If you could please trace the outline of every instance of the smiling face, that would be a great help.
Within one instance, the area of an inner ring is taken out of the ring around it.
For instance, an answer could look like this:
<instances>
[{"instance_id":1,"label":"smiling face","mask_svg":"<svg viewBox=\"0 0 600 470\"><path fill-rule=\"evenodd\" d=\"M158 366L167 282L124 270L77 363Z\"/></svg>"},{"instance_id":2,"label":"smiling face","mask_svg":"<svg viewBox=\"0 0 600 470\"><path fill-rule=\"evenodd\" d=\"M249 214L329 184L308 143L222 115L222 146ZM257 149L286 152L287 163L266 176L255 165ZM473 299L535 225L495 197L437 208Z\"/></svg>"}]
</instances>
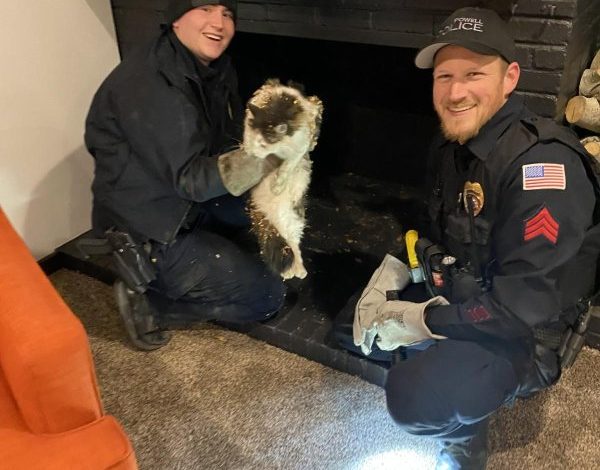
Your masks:
<instances>
[{"instance_id":1,"label":"smiling face","mask_svg":"<svg viewBox=\"0 0 600 470\"><path fill-rule=\"evenodd\" d=\"M457 141L462 144L477 135L482 126L502 107L517 84L520 72L519 65L515 62L508 64L498 56L481 55L459 46L450 45L443 48L435 55L433 97L434 106L439 117L444 135L449 141Z\"/></svg>"},{"instance_id":2,"label":"smiling face","mask_svg":"<svg viewBox=\"0 0 600 470\"><path fill-rule=\"evenodd\" d=\"M232 12L226 7L219 5L204 5L188 11L173 23L173 30L180 41L205 65L220 57L227 48L236 31Z\"/></svg>"}]
</instances>

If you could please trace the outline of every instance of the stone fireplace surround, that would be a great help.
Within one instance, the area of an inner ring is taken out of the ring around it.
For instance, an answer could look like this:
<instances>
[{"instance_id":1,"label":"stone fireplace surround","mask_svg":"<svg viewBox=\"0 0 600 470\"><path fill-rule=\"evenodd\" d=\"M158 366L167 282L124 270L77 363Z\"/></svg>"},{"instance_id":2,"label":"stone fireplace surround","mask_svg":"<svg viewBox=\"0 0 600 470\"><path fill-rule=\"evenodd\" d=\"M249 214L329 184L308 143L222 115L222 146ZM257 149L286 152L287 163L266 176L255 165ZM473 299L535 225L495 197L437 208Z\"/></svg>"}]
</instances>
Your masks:
<instances>
[{"instance_id":1,"label":"stone fireplace surround","mask_svg":"<svg viewBox=\"0 0 600 470\"><path fill-rule=\"evenodd\" d=\"M543 115L562 118L568 98L576 94L579 77L590 61L600 42L600 0L493 0L489 1L445 0L268 0L264 1L239 1L237 30L241 32L391 46L417 49L428 43L439 25L453 10L465 6L485 6L495 10L509 21L517 43L518 59L523 71L518 89L533 110ZM133 46L153 35L157 24L161 23L166 0L112 0L115 21L121 54L124 58Z\"/></svg>"}]
</instances>

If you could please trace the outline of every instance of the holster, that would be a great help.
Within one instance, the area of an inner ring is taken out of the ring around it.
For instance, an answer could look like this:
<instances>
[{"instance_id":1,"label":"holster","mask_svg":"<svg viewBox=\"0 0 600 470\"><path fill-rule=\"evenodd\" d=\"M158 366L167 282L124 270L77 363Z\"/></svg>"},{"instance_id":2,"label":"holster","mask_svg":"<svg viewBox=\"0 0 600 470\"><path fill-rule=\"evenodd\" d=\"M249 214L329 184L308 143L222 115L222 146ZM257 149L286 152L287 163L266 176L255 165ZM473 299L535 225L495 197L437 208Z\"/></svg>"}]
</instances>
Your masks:
<instances>
[{"instance_id":1,"label":"holster","mask_svg":"<svg viewBox=\"0 0 600 470\"><path fill-rule=\"evenodd\" d=\"M558 353L560 359L561 369L570 367L574 362L585 342L585 334L588 328L592 314L592 310L600 307L595 306L591 306L589 302L586 309L580 312L580 313L575 324L567 329L562 338Z\"/></svg>"},{"instance_id":2,"label":"holster","mask_svg":"<svg viewBox=\"0 0 600 470\"><path fill-rule=\"evenodd\" d=\"M415 251L420 265L423 271L426 287L430 296L434 297L439 295L443 296L454 303L461 303L472 297L479 295L483 290L482 286L477 281L471 269L457 266L458 262L450 264L446 264L444 260L447 254L441 246L436 244L425 238L420 238L415 245Z\"/></svg>"},{"instance_id":3,"label":"holster","mask_svg":"<svg viewBox=\"0 0 600 470\"><path fill-rule=\"evenodd\" d=\"M128 233L111 228L104 233L111 246L116 269L121 279L126 285L130 289L141 294L147 290L149 283L156 279L156 269L143 245L136 243Z\"/></svg>"},{"instance_id":4,"label":"holster","mask_svg":"<svg viewBox=\"0 0 600 470\"><path fill-rule=\"evenodd\" d=\"M574 323L572 320L566 322L562 328L552 327L540 327L534 328L533 332L536 343L556 352L560 361L560 368L565 369L571 367L582 348L585 342L585 335L588 328L593 309L598 307L592 306L590 300L581 300L576 304L577 317Z\"/></svg>"},{"instance_id":5,"label":"holster","mask_svg":"<svg viewBox=\"0 0 600 470\"><path fill-rule=\"evenodd\" d=\"M446 283L447 279L444 279L444 273L442 272L441 261L444 256L444 252L441 247L424 237L418 239L415 245L415 251L420 266L423 271L423 276L425 280L425 284L429 295L433 297L446 294Z\"/></svg>"}]
</instances>

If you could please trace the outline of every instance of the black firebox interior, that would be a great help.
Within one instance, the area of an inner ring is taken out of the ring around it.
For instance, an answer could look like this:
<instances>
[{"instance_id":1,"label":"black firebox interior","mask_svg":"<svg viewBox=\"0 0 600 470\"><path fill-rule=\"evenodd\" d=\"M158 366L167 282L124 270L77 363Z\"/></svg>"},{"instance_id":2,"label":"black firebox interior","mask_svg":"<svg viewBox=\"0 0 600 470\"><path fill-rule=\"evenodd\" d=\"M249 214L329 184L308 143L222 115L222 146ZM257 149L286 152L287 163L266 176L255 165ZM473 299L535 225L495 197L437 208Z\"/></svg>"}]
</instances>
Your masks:
<instances>
[{"instance_id":1,"label":"black firebox interior","mask_svg":"<svg viewBox=\"0 0 600 470\"><path fill-rule=\"evenodd\" d=\"M424 194L426 155L438 123L431 105L431 71L418 70L412 63L416 50L403 48L243 33L239 33L229 49L238 72L242 97L246 99L268 78L278 78L284 83L290 80L301 83L307 94L319 96L324 104L324 119L319 142L312 156L314 168L307 215L309 223L303 245L309 267L308 279L294 284L310 309L316 309L331 318L336 315L352 292L364 285L372 271L387 252L398 253L402 248L402 232L408 228L418 228L420 204Z\"/></svg>"},{"instance_id":2,"label":"black firebox interior","mask_svg":"<svg viewBox=\"0 0 600 470\"><path fill-rule=\"evenodd\" d=\"M307 94L320 96L325 107L321 138L312 156L315 163L314 181L325 185L330 177L350 172L369 177L406 184L419 185L423 182L424 158L437 124L431 101L431 70L418 70L412 63L417 50L404 48L244 33L237 33L228 51L234 61L238 73L241 95L246 99L268 78L278 78L284 83L290 80L303 84Z\"/></svg>"}]
</instances>

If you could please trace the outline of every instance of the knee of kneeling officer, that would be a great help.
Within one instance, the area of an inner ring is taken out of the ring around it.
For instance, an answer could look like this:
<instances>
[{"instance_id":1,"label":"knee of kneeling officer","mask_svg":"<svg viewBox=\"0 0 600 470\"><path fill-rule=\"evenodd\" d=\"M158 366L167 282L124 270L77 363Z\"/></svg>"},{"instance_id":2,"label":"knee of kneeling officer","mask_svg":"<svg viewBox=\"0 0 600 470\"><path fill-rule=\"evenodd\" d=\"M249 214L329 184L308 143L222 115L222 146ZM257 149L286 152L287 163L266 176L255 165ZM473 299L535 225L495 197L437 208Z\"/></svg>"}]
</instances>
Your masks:
<instances>
[{"instance_id":1,"label":"knee of kneeling officer","mask_svg":"<svg viewBox=\"0 0 600 470\"><path fill-rule=\"evenodd\" d=\"M388 411L393 420L402 430L411 434L420 435L427 435L428 424L431 419L430 413L431 407L431 403L427 404L426 391L421 390L417 380L412 381L410 378L391 369L385 387L387 406Z\"/></svg>"},{"instance_id":2,"label":"knee of kneeling officer","mask_svg":"<svg viewBox=\"0 0 600 470\"><path fill-rule=\"evenodd\" d=\"M387 408L390 415L396 424L405 432L411 433L414 428L416 417L411 405L407 404L402 405L399 397L390 397L386 388L387 404Z\"/></svg>"},{"instance_id":3,"label":"knee of kneeling officer","mask_svg":"<svg viewBox=\"0 0 600 470\"><path fill-rule=\"evenodd\" d=\"M284 303L286 290L285 286L280 277L272 276L261 285L262 291L252 302L251 309L254 313L253 321L263 321L275 315L282 307Z\"/></svg>"}]
</instances>

